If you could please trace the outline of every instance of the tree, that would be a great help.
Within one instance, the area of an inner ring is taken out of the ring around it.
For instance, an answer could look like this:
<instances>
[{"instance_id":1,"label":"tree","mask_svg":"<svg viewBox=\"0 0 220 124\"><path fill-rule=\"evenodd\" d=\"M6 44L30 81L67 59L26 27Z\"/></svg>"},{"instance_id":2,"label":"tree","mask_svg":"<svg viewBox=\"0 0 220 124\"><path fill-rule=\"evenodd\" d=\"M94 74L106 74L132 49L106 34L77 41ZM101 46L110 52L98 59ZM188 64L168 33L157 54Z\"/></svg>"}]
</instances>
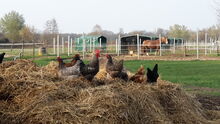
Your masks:
<instances>
[{"instance_id":1,"label":"tree","mask_svg":"<svg viewBox=\"0 0 220 124\"><path fill-rule=\"evenodd\" d=\"M102 33L102 29L100 25L96 24L93 28L91 33L88 34L92 35L101 35Z\"/></svg>"},{"instance_id":2,"label":"tree","mask_svg":"<svg viewBox=\"0 0 220 124\"><path fill-rule=\"evenodd\" d=\"M5 16L0 19L0 29L5 35L5 36L14 42L19 41L20 39L19 31L24 27L24 23L25 21L22 15L21 16L18 12L14 11L12 11L10 12L9 13L4 15Z\"/></svg>"},{"instance_id":3,"label":"tree","mask_svg":"<svg viewBox=\"0 0 220 124\"><path fill-rule=\"evenodd\" d=\"M55 19L54 18L50 20L48 20L46 21L45 28L43 36L44 42L45 40L47 44L50 40L51 42L53 38L57 36L56 35L59 33L58 26L58 25Z\"/></svg>"},{"instance_id":4,"label":"tree","mask_svg":"<svg viewBox=\"0 0 220 124\"><path fill-rule=\"evenodd\" d=\"M29 42L35 40L35 37L36 31L34 27L31 27L27 25L20 30L20 35L23 41L25 42Z\"/></svg>"},{"instance_id":5,"label":"tree","mask_svg":"<svg viewBox=\"0 0 220 124\"><path fill-rule=\"evenodd\" d=\"M124 29L123 28L119 28L119 33L120 35L124 34Z\"/></svg>"},{"instance_id":6,"label":"tree","mask_svg":"<svg viewBox=\"0 0 220 124\"><path fill-rule=\"evenodd\" d=\"M215 7L217 17L218 23L219 25L220 23L220 1L218 0L213 0L213 1L215 5L214 7Z\"/></svg>"},{"instance_id":7,"label":"tree","mask_svg":"<svg viewBox=\"0 0 220 124\"><path fill-rule=\"evenodd\" d=\"M173 37L180 38L189 39L190 36L189 31L186 26L182 25L175 24L174 26L170 26L169 31L168 33L169 37Z\"/></svg>"},{"instance_id":8,"label":"tree","mask_svg":"<svg viewBox=\"0 0 220 124\"><path fill-rule=\"evenodd\" d=\"M166 36L168 33L168 31L164 29L160 28L157 28L156 35L158 36L160 33L162 36Z\"/></svg>"},{"instance_id":9,"label":"tree","mask_svg":"<svg viewBox=\"0 0 220 124\"><path fill-rule=\"evenodd\" d=\"M146 33L146 31L142 30L137 30L127 33L130 35L137 35L137 34L141 35L145 35Z\"/></svg>"}]
</instances>

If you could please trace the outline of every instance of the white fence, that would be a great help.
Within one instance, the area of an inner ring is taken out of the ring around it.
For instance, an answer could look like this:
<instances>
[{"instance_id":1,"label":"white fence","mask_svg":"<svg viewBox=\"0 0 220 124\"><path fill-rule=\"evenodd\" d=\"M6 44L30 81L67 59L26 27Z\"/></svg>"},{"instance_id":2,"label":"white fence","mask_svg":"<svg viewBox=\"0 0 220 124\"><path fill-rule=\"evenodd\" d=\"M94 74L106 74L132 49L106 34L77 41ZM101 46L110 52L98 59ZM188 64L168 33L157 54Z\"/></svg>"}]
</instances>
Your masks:
<instances>
[{"instance_id":1,"label":"white fence","mask_svg":"<svg viewBox=\"0 0 220 124\"><path fill-rule=\"evenodd\" d=\"M152 49L144 49L144 46L139 38L139 35L137 35L137 43L132 45L122 45L120 39L120 35L119 38L115 40L115 43L111 44L107 44L106 49L102 50L103 55L104 54L113 54L118 56L123 55L133 56L138 57L150 55L151 56L174 56L172 55L181 56L195 56L198 60L199 56L205 56L214 55L218 56L219 54L219 43L218 41L214 41L210 39L208 42L207 37L205 41L199 41L198 35L197 34L197 39L194 41L184 41L180 43L176 44L177 43L169 44L158 44L159 48L158 50ZM86 41L82 41L84 42L82 46L77 46L75 45L73 40L69 37L68 36L68 41L64 41L63 38L59 38L59 35L58 37L59 41L55 38L54 37L53 45L48 47L53 48L53 51L50 51L50 54L53 54L59 56L63 54L67 54L68 56L72 55L76 53L79 53L84 57L91 54L95 49L103 49L100 47L94 47L93 43L87 44L86 45ZM83 49L79 50L75 50L80 47ZM60 39L61 39L63 40L61 42Z\"/></svg>"},{"instance_id":2,"label":"white fence","mask_svg":"<svg viewBox=\"0 0 220 124\"><path fill-rule=\"evenodd\" d=\"M120 38L120 36L116 39L114 43L110 44L107 44L106 48L104 50L101 46L101 44L98 46L94 46L94 43L91 42L87 44L85 40L82 42L84 42L82 46L76 46L74 42L78 42L73 40L69 35L66 42L65 40L64 42L64 38L58 35L57 37L53 39L53 44L46 47L47 51L47 55L53 55L60 56L64 55L71 56L77 53L80 53L83 57L91 55L94 50L97 49L101 49L102 54L111 54L119 56L123 55L124 56L133 56L138 58L138 59L143 56L182 56L180 57L187 56L194 56L198 59L201 56L218 56L219 54L219 43L218 41L214 41L210 39L208 40L207 35L205 39L205 41L199 41L198 35L197 34L197 39L193 41L186 41L176 44L177 43L169 44L159 44L159 49L155 50L156 49L145 49L143 44L142 43L141 39L139 39L139 35L137 35L137 43L135 44L126 45L122 45ZM38 48L42 47L44 44L40 43L15 43L13 44L0 44L0 52L4 52L6 51L17 54L21 52L25 55L31 55L35 56L38 50ZM81 50L77 50L77 48L81 48ZM20 51L18 52L12 52L14 51Z\"/></svg>"}]
</instances>

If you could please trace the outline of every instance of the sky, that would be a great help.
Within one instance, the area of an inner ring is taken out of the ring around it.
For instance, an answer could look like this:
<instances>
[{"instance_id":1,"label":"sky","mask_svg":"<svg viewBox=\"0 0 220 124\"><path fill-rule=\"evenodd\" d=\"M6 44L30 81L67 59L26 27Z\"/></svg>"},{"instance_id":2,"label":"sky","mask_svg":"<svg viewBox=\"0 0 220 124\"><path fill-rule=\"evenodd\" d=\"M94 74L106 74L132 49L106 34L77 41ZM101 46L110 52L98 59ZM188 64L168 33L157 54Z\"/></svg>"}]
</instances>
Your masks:
<instances>
[{"instance_id":1,"label":"sky","mask_svg":"<svg viewBox=\"0 0 220 124\"><path fill-rule=\"evenodd\" d=\"M189 29L196 30L209 27L217 23L216 9L215 11L216 5L214 0L0 0L1 5L0 10L0 18L4 16L7 13L13 10L18 12L23 15L26 24L33 26L40 31L44 30L46 21L55 18L58 24L59 31L62 33L87 33L91 32L93 27L97 24L101 26L103 30L109 30L118 33L120 28L123 28L124 32L129 32L137 30L154 31L158 28L169 29L169 27L175 24L186 25Z\"/></svg>"}]
</instances>

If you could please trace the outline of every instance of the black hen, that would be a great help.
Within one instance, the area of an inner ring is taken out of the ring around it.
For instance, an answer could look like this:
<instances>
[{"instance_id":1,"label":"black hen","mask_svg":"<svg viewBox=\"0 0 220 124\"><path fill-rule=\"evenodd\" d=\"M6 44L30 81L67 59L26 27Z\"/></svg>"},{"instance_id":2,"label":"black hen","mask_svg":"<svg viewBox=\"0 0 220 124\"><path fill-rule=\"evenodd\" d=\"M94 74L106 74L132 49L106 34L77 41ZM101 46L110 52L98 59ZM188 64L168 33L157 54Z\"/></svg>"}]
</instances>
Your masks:
<instances>
[{"instance_id":1,"label":"black hen","mask_svg":"<svg viewBox=\"0 0 220 124\"><path fill-rule=\"evenodd\" d=\"M123 60L117 61L118 62L113 62L113 60L111 56L110 55L106 55L107 59L108 59L106 65L106 72L113 78L118 78L122 79L126 81L128 80L128 76L126 72L127 71L122 70L124 69L123 64Z\"/></svg>"},{"instance_id":2,"label":"black hen","mask_svg":"<svg viewBox=\"0 0 220 124\"><path fill-rule=\"evenodd\" d=\"M91 81L92 81L92 80L94 77L99 71L99 60L100 52L101 51L97 50L95 56L94 54L93 58L90 63L86 65L87 64L84 64L82 60L77 60L80 61L81 61L80 67L80 71L83 76L84 77L88 80Z\"/></svg>"},{"instance_id":3,"label":"black hen","mask_svg":"<svg viewBox=\"0 0 220 124\"><path fill-rule=\"evenodd\" d=\"M153 69L153 71L150 70L152 69L147 68L147 81L148 83L152 83L157 82L158 76L159 78L158 69L158 64L156 64Z\"/></svg>"},{"instance_id":4,"label":"black hen","mask_svg":"<svg viewBox=\"0 0 220 124\"><path fill-rule=\"evenodd\" d=\"M0 54L0 62L1 64L4 58L5 53L1 53L3 54Z\"/></svg>"}]
</instances>

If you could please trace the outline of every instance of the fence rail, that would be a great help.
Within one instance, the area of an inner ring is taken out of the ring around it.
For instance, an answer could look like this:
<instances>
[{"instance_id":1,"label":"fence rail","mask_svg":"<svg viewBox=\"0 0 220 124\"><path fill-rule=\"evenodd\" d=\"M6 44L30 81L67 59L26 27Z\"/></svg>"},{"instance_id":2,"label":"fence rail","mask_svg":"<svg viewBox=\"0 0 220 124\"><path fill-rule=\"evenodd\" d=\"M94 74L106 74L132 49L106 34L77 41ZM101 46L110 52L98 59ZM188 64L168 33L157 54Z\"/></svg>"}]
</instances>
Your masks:
<instances>
[{"instance_id":1,"label":"fence rail","mask_svg":"<svg viewBox=\"0 0 220 124\"><path fill-rule=\"evenodd\" d=\"M120 37L112 44L107 44L107 46L106 47L102 47L101 41L99 46L93 44L92 42L88 43L84 40L82 45L80 46L75 45L77 41L73 41L73 39L68 36L68 40L64 42L64 38L58 36L55 38L53 38L52 45L48 45L46 46L42 43L6 43L0 44L0 52L6 52L8 56L9 55L14 56L22 52L22 55L29 56L37 56L39 52L38 52L40 48L45 47L46 49L46 55L62 56L63 55L71 56L74 54L79 53L84 57L90 55L96 49L100 49L103 54L113 54L118 56L123 55L133 56L137 57L150 55L153 56L171 56L175 55L188 56L195 56L198 60L199 56L203 55L207 56L211 55L211 56L215 55L218 56L219 54L219 44L217 41L209 40L207 43L207 40L203 41L199 41L198 36L195 41L185 41L180 43L166 44L158 44L159 48L160 49L149 49L144 45L142 43L141 39L139 40L138 34L137 37L137 41L135 44L131 44L123 45L121 42ZM151 45L154 46L156 45Z\"/></svg>"}]
</instances>

